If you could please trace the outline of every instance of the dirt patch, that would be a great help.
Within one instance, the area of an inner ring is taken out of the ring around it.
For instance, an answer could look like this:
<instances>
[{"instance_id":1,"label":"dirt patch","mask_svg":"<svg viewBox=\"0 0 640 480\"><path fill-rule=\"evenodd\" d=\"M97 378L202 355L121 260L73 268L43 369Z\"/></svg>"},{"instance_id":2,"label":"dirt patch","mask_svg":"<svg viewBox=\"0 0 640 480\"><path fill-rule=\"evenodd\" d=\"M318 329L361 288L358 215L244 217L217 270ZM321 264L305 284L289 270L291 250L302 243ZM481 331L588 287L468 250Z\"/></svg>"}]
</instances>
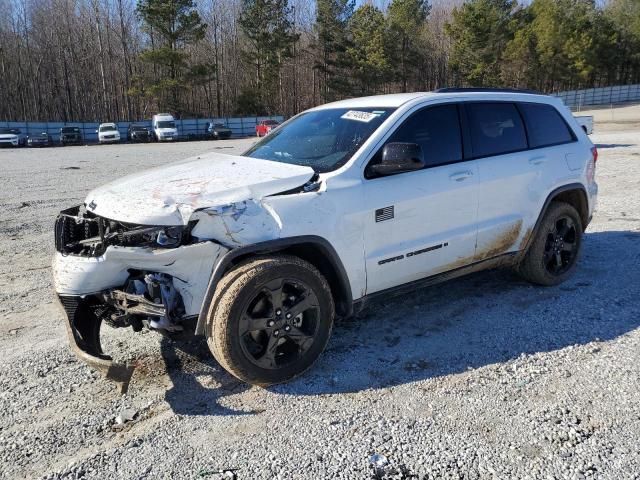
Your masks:
<instances>
[{"instance_id":1,"label":"dirt patch","mask_svg":"<svg viewBox=\"0 0 640 480\"><path fill-rule=\"evenodd\" d=\"M500 232L497 232L494 239L487 241L485 245L479 246L476 251L476 261L479 261L491 258L505 252L515 243L519 236L522 228L522 220L520 219Z\"/></svg>"}]
</instances>

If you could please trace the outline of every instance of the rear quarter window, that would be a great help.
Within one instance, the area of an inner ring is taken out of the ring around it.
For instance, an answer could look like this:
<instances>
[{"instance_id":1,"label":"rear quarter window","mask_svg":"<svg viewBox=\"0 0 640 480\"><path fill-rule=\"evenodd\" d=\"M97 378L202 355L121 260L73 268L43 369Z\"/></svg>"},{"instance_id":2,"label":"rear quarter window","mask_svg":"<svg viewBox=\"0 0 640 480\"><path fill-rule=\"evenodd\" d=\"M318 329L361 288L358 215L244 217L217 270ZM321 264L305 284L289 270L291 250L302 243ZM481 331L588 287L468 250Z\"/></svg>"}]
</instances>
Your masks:
<instances>
[{"instance_id":1,"label":"rear quarter window","mask_svg":"<svg viewBox=\"0 0 640 480\"><path fill-rule=\"evenodd\" d=\"M469 124L473 155L475 157L480 157L503 154L528 149L527 139L521 116L514 104L505 102L483 102L481 103L467 103L466 108Z\"/></svg>"},{"instance_id":2,"label":"rear quarter window","mask_svg":"<svg viewBox=\"0 0 640 480\"><path fill-rule=\"evenodd\" d=\"M518 105L523 115L526 125L529 138L530 148L536 148L561 144L574 141L574 136L570 129L558 111L552 105L529 103L520 103Z\"/></svg>"}]
</instances>

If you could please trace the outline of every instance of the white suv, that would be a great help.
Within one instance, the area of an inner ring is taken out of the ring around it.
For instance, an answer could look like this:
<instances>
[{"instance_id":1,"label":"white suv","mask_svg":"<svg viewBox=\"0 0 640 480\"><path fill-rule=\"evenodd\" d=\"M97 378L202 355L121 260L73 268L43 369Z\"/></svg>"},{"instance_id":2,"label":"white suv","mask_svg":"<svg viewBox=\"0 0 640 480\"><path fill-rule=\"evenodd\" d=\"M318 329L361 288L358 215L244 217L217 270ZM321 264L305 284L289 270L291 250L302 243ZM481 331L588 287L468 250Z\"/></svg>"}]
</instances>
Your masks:
<instances>
[{"instance_id":1,"label":"white suv","mask_svg":"<svg viewBox=\"0 0 640 480\"><path fill-rule=\"evenodd\" d=\"M55 289L67 314L71 344L82 358L125 386L134 367L114 364L101 350L99 332L103 321L114 327L150 328L178 331L195 319L195 334L206 336L214 356L224 368L243 381L263 385L286 381L310 367L326 347L335 317L351 316L374 297L431 284L486 268L513 267L527 280L540 285L556 285L573 273L584 233L594 210L597 188L594 178L597 150L560 100L539 94L505 91L445 89L436 92L389 95L347 100L321 106L297 115L238 157L214 153L130 176L89 193L85 204L62 211L56 222Z\"/></svg>"},{"instance_id":2,"label":"white suv","mask_svg":"<svg viewBox=\"0 0 640 480\"><path fill-rule=\"evenodd\" d=\"M98 135L98 140L100 144L113 143L120 142L120 134L117 125L114 123L101 123L97 131Z\"/></svg>"}]
</instances>

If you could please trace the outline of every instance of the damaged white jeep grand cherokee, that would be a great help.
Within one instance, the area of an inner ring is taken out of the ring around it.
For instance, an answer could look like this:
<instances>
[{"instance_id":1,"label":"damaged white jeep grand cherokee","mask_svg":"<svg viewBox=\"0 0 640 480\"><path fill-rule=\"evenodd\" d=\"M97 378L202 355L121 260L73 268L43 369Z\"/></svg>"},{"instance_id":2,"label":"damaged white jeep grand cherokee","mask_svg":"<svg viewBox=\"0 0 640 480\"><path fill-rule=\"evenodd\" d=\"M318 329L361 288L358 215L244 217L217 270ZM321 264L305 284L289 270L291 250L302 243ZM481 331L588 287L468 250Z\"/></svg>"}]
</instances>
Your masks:
<instances>
[{"instance_id":1,"label":"damaged white jeep grand cherokee","mask_svg":"<svg viewBox=\"0 0 640 480\"><path fill-rule=\"evenodd\" d=\"M238 157L214 153L132 175L90 192L84 204L61 212L55 224L54 288L66 313L69 337L78 356L126 386L134 365L115 364L101 349L100 330L102 322L116 328L180 330L192 323L196 334L206 336L213 355L226 370L247 383L265 385L286 381L308 369L326 347L335 317L349 317L373 297L438 282L485 268L513 266L532 283L555 286L574 271L583 233L592 215L598 190L594 178L597 150L560 100L543 95L510 91L446 89L434 92L390 95L348 100L321 106L297 115Z\"/></svg>"}]
</instances>

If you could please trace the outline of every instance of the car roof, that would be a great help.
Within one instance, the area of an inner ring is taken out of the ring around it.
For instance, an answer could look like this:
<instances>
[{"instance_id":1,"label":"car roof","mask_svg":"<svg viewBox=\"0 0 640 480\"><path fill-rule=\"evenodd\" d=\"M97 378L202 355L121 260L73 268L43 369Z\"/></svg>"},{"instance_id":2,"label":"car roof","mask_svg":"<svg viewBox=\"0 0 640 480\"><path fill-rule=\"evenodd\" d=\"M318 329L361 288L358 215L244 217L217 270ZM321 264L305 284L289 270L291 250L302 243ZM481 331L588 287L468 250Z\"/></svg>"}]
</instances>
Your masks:
<instances>
[{"instance_id":1,"label":"car roof","mask_svg":"<svg viewBox=\"0 0 640 480\"><path fill-rule=\"evenodd\" d=\"M443 89L435 92L420 92L379 95L347 99L318 106L312 110L339 108L396 108L409 102L422 100L426 101L439 99L474 100L505 100L534 101L548 103L550 99L557 100L557 98L531 91L500 89Z\"/></svg>"}]
</instances>

